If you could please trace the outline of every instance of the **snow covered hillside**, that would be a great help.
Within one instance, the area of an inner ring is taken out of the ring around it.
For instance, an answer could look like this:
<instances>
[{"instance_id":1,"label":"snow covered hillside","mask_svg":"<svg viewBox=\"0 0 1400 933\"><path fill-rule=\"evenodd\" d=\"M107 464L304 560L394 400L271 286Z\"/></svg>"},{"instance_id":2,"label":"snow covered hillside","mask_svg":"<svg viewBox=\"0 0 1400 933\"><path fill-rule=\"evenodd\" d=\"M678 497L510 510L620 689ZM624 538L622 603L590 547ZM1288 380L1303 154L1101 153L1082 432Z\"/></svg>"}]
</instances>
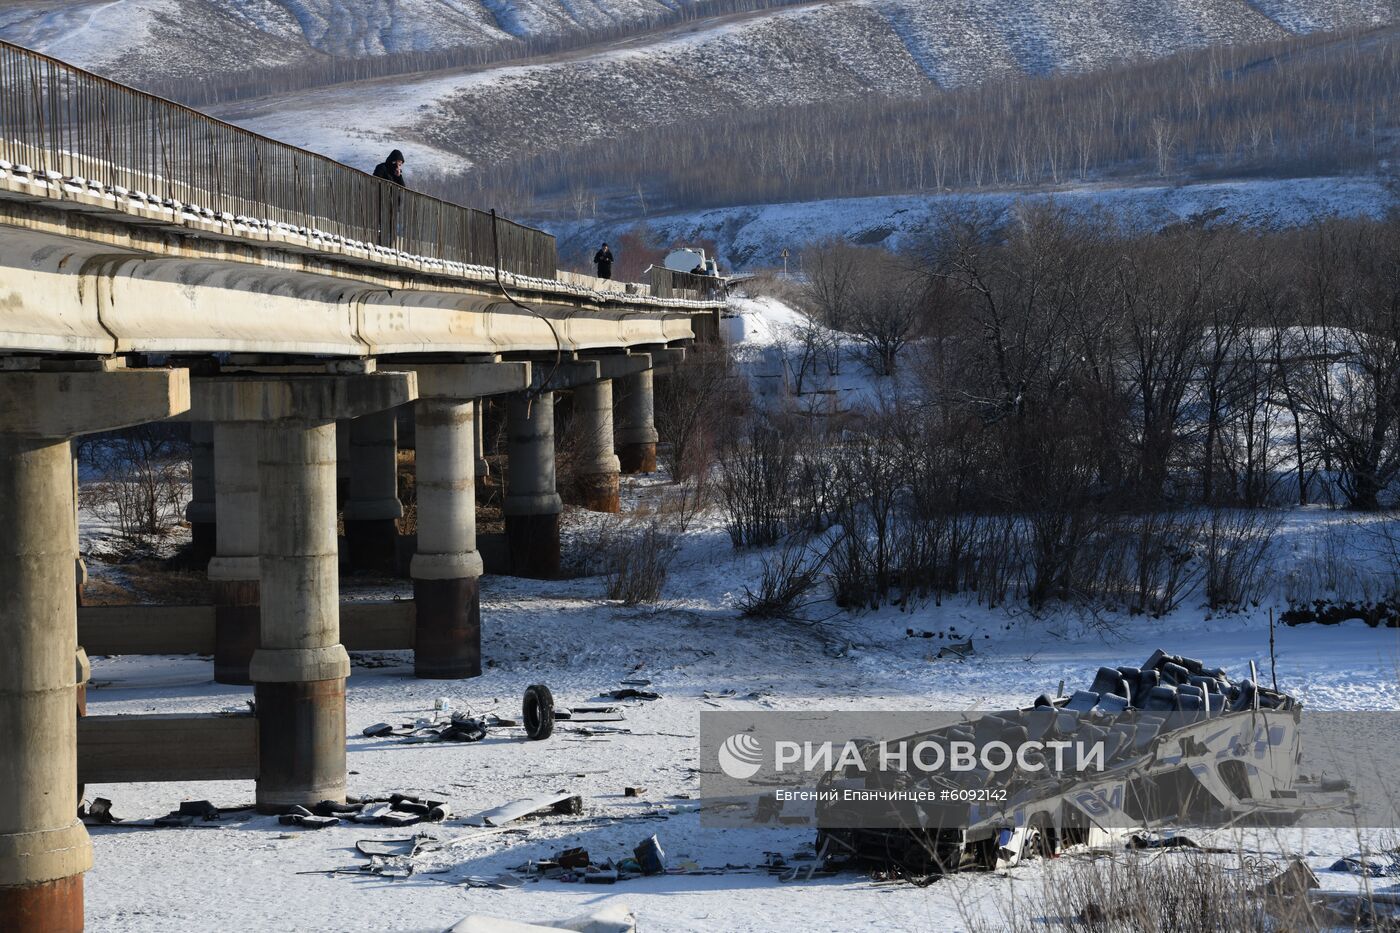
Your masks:
<instances>
[{"instance_id":1,"label":"snow covered hillside","mask_svg":"<svg viewBox=\"0 0 1400 933\"><path fill-rule=\"evenodd\" d=\"M477 46L512 37L549 37L644 19L689 5L694 0L593 0L581 4L563 0L89 0L77 3L57 3L50 0L23 0L0 7L0 37L125 80L176 75L198 76L332 56L354 57Z\"/></svg>"},{"instance_id":2,"label":"snow covered hillside","mask_svg":"<svg viewBox=\"0 0 1400 933\"><path fill-rule=\"evenodd\" d=\"M795 254L805 245L838 238L866 245L882 244L894 250L913 246L949 213L964 210L1004 212L1023 204L1050 200L1083 215L1099 210L1130 223L1156 228L1187 221L1237 222L1262 226L1293 226L1323 216L1380 216L1396 200L1386 181L1372 177L1263 180L1170 186L1112 187L1085 186L1038 192L1009 191L947 195L879 197L727 208L650 217L643 221L543 223L559 237L561 254L567 258L594 249L599 241L617 242L631 230L654 244L715 243L726 270L781 267L784 248Z\"/></svg>"},{"instance_id":3,"label":"snow covered hillside","mask_svg":"<svg viewBox=\"0 0 1400 933\"><path fill-rule=\"evenodd\" d=\"M299 93L250 106L222 107L220 115L264 133L334 155L345 153L345 135L377 134L440 152L442 168L457 168L614 135L622 128L706 120L749 107L919 94L936 87L956 87L1002 75L1091 70L1119 61L1209 45L1278 39L1299 31L1367 25L1390 19L1389 5L1378 0L1345 3L1296 1L1249 5L1230 0L1125 0L1088 4L1066 0L1008 3L1003 0L828 0L659 33L655 41L627 40L593 51L468 74Z\"/></svg>"}]
</instances>

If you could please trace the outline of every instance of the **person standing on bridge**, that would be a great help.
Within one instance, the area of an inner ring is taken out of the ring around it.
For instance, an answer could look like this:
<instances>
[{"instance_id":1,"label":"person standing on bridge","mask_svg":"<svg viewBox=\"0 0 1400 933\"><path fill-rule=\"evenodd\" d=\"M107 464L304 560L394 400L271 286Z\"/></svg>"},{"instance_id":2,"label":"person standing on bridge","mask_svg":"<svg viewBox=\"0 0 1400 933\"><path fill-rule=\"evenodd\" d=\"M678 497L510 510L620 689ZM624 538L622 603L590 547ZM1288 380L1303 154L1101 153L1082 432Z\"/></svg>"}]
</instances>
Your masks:
<instances>
[{"instance_id":1,"label":"person standing on bridge","mask_svg":"<svg viewBox=\"0 0 1400 933\"><path fill-rule=\"evenodd\" d=\"M385 190L378 186L379 242L381 246L392 247L396 245L401 226L402 194ZM374 168L373 173L374 177L385 180L402 188L407 188L402 169L405 161L402 151L394 149L385 160Z\"/></svg>"},{"instance_id":2,"label":"person standing on bridge","mask_svg":"<svg viewBox=\"0 0 1400 933\"><path fill-rule=\"evenodd\" d=\"M385 161L374 168L373 173L375 177L384 179L403 187L407 187L402 171L405 160L401 150L395 149L389 155Z\"/></svg>"},{"instance_id":3,"label":"person standing on bridge","mask_svg":"<svg viewBox=\"0 0 1400 933\"><path fill-rule=\"evenodd\" d=\"M614 261L614 255L605 241L592 259L597 269L597 277L603 279L611 279L612 275L612 268Z\"/></svg>"}]
</instances>

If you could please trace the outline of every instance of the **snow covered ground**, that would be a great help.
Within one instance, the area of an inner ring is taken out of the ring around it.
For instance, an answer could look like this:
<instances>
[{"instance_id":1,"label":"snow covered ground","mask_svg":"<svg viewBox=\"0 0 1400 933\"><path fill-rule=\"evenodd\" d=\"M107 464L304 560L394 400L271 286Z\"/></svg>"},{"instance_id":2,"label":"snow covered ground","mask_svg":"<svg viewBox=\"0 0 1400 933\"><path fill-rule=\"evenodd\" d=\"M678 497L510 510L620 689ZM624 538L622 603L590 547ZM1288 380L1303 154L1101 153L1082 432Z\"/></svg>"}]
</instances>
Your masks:
<instances>
[{"instance_id":1,"label":"snow covered ground","mask_svg":"<svg viewBox=\"0 0 1400 933\"><path fill-rule=\"evenodd\" d=\"M413 680L408 654L376 655L373 667L356 666L348 686L350 788L353 793L402 792L445 796L462 815L518 798L566 789L584 796L586 814L518 824L519 831L485 836L425 861L422 872L404 881L320 872L364 863L352 850L356 839L410 836L413 831L345 825L318 832L285 829L266 816L189 830L94 828L96 863L86 882L91 930L438 930L469 911L537 921L574 915L616 898L630 905L646 930L816 930L963 929L963 911L993 912L1013 886L994 874L956 877L926 889L871 881L855 874L791 885L752 869L634 880L610 889L545 881L510 890L470 889L464 879L491 876L574 845L586 847L595 859L622 857L655 832L674 865L689 860L707 867L760 865L767 850L794 855L812 840L809 828L705 829L680 794L696 795L698 714L708 709L990 709L1023 702L1058 683L1086 684L1100 664L1138 663L1159 646L1242 671L1251 659L1268 663L1266 612L1208 620L1194 605L1160 621L1127 621L1111 638L1073 614L1047 618L983 608L960 600L835 620L816 629L739 619L734 602L757 572L758 555L733 551L713 516L683 537L663 606L630 610L605 601L599 578L543 583L488 576L482 583L487 673L467 682ZM1282 628L1278 634L1279 684L1317 709L1400 709L1400 631L1355 624ZM366 724L430 716L436 697L447 697L454 709L515 715L524 686L545 681L562 703L577 703L638 676L652 681L662 700L628 702L624 732L588 737L562 724L551 740L530 743L518 730L502 730L478 744L404 745L358 735ZM251 690L214 684L205 659L95 659L91 713L204 712L242 706ZM86 794L111 797L119 816L162 815L183 799L207 798L226 806L250 802L250 783L90 786ZM1316 852L1309 860L1319 870L1358 846L1346 833L1316 831L1265 841L1266 851ZM934 659L940 639L907 638L906 629L949 629L973 640L976 653L965 662ZM1044 865L1014 869L1022 891L1034 886ZM429 829L445 839L477 831L452 821ZM652 480L628 481L629 500L647 497ZM1328 886L1352 887L1357 879L1324 873ZM622 796L627 784L649 789L641 800ZM734 699L705 699L703 693L729 690Z\"/></svg>"},{"instance_id":2,"label":"snow covered ground","mask_svg":"<svg viewBox=\"0 0 1400 933\"><path fill-rule=\"evenodd\" d=\"M1305 223L1320 216L1379 216L1397 202L1387 179L1368 176L1246 180L1176 185L1071 185L1058 190L980 192L862 198L724 208L650 217L643 221L614 222L544 223L558 238L565 256L601 241L617 242L625 231L645 225L647 237L658 243L716 243L725 269L780 268L783 249L798 253L803 246L835 238L898 249L916 245L947 213L968 210L1006 213L1021 206L1049 201L1082 215L1100 211L1125 222L1155 228L1193 220L1282 227Z\"/></svg>"},{"instance_id":3,"label":"snow covered ground","mask_svg":"<svg viewBox=\"0 0 1400 933\"><path fill-rule=\"evenodd\" d=\"M741 619L738 602L759 575L764 552L734 552L717 509L710 508L679 537L662 603L633 609L606 600L600 577L544 582L488 576L481 587L486 673L475 680L442 682L416 680L406 651L357 655L347 694L349 786L353 794L422 793L448 799L463 816L519 798L566 790L584 797L584 814L525 821L486 835L459 819L407 829L350 825L309 832L245 813L197 828L93 827L95 866L86 879L89 929L109 931L280 931L441 930L468 912L544 923L624 902L647 931L963 930L976 917L993 929L1013 896L1033 904L1045 884L1080 862L1078 856L1023 866L1005 874L960 874L926 888L871 879L858 873L785 884L764 870L765 853L810 854L813 831L801 825L729 830L705 827L695 808L699 790L699 715L709 710L988 710L1023 704L1041 692L1087 684L1100 665L1137 664L1159 647L1244 673L1252 660L1268 670L1270 606L1282 610L1290 573L1317 576L1339 560L1380 581L1393 579L1395 563L1374 524L1323 508L1288 511L1274 542L1275 580L1264 603L1250 613L1211 616L1194 596L1165 619L1093 617L1070 610L1036 615L1019 608L989 609L965 597L858 615L839 614L818 626ZM1277 629L1279 686L1319 710L1400 710L1400 631L1355 623ZM440 698L453 710L516 716L525 686L546 682L562 705L582 703L640 677L661 699L624 702L626 721L587 727L562 723L549 741L528 742L519 729L499 729L477 744L411 744L360 735L366 725L431 717ZM252 689L214 684L207 658L94 658L90 713L206 712L244 708ZM672 865L715 870L625 881L613 887L539 881L504 890L473 885L570 847L583 846L595 860L623 858L654 833ZM1301 853L1330 889L1355 890L1362 880L1324 869L1361 845L1354 830L1293 830L1252 834L1220 831L1202 841L1257 851L1276 861ZM252 802L250 782L88 786L87 797L109 796L119 817L160 816L188 798L229 806ZM772 369L795 312L767 297L735 303L746 328L734 351L751 377ZM353 851L356 840L400 838L420 831L458 844L420 858L416 874L396 880L353 871L367 861ZM624 478L624 517L569 513L563 550L576 553L598 541L598 529L653 509L667 487L662 477ZM410 597L408 584L369 586L349 579L344 598ZM855 398L878 390L851 365L838 386ZM936 658L955 632L975 645L966 661ZM1388 835L1367 833L1366 846L1394 845ZM626 786L646 787L643 797L625 797Z\"/></svg>"}]
</instances>

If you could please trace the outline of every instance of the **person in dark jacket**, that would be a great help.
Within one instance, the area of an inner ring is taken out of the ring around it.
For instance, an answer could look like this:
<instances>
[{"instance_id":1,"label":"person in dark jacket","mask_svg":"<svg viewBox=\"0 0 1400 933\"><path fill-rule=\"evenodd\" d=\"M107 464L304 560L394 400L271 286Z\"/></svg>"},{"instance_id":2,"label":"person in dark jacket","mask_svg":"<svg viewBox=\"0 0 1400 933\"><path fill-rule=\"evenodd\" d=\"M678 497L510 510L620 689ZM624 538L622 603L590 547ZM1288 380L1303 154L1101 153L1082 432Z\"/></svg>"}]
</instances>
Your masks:
<instances>
[{"instance_id":1,"label":"person in dark jacket","mask_svg":"<svg viewBox=\"0 0 1400 933\"><path fill-rule=\"evenodd\" d=\"M395 149L389 155L385 161L374 168L373 173L375 177L384 179L401 186L406 186L402 169L405 162L404 156L400 150Z\"/></svg>"},{"instance_id":2,"label":"person in dark jacket","mask_svg":"<svg viewBox=\"0 0 1400 933\"><path fill-rule=\"evenodd\" d=\"M592 259L597 269L597 277L603 279L610 279L612 274L612 268L614 261L614 255L605 241Z\"/></svg>"}]
</instances>

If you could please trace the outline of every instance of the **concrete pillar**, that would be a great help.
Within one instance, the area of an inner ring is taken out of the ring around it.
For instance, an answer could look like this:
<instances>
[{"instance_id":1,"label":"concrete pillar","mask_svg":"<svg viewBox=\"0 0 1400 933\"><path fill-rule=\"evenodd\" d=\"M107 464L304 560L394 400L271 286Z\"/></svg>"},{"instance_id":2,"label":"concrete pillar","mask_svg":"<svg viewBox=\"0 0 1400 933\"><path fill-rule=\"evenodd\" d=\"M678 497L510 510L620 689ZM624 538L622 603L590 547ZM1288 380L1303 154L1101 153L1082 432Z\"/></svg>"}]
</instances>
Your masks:
<instances>
[{"instance_id":1,"label":"concrete pillar","mask_svg":"<svg viewBox=\"0 0 1400 933\"><path fill-rule=\"evenodd\" d=\"M620 494L619 483L620 461L614 450L613 401L612 380L604 379L581 385L574 390L573 414L579 434L580 444L575 483L578 500L586 508L594 512L615 513L620 512Z\"/></svg>"},{"instance_id":2,"label":"concrete pillar","mask_svg":"<svg viewBox=\"0 0 1400 933\"><path fill-rule=\"evenodd\" d=\"M508 396L507 421L509 470L503 508L508 549L513 573L520 576L545 579L558 576L560 563L560 517L562 502L556 488L554 433L554 394L548 391L532 398L529 393L521 392Z\"/></svg>"},{"instance_id":3,"label":"concrete pillar","mask_svg":"<svg viewBox=\"0 0 1400 933\"><path fill-rule=\"evenodd\" d=\"M207 423L197 422L191 424L191 498L184 515L192 530L191 562L195 568L204 568L215 553L216 546L215 471L215 456L213 446L213 426Z\"/></svg>"},{"instance_id":4,"label":"concrete pillar","mask_svg":"<svg viewBox=\"0 0 1400 933\"><path fill-rule=\"evenodd\" d=\"M654 373L648 369L619 379L620 398L618 408L619 423L616 440L621 472L628 474L651 473L657 470L656 451L658 436L654 423Z\"/></svg>"},{"instance_id":5,"label":"concrete pillar","mask_svg":"<svg viewBox=\"0 0 1400 933\"><path fill-rule=\"evenodd\" d=\"M293 805L311 806L327 799L345 799L345 680L349 673L349 658L340 642L336 503L336 419L357 417L391 408L416 398L416 376L403 373L339 375L301 374L279 375L231 375L197 380L194 389L194 416L220 425L216 443L235 437L224 426L232 424L256 433L256 444L245 440L244 449L256 449L256 506L244 514L255 513L258 562L259 639L247 672L254 685L258 728L257 808L264 813L284 812ZM246 551L252 528L241 523L240 551ZM250 485L223 485L227 495L247 494Z\"/></svg>"},{"instance_id":6,"label":"concrete pillar","mask_svg":"<svg viewBox=\"0 0 1400 933\"><path fill-rule=\"evenodd\" d=\"M259 435L261 642L250 663L259 723L259 766L256 800L260 813L282 812L294 805L309 806L326 799L344 801L346 789L345 742L345 680L350 674L349 657L340 641L335 495L335 425L331 422L278 422L262 425Z\"/></svg>"},{"instance_id":7,"label":"concrete pillar","mask_svg":"<svg viewBox=\"0 0 1400 933\"><path fill-rule=\"evenodd\" d=\"M259 592L260 562L258 456L259 431L256 424L245 422L226 422L213 426L213 447L219 466L216 476L215 501L217 517L216 555L209 561L208 572L215 608L215 638L214 681L227 684L252 684L248 667L260 641Z\"/></svg>"},{"instance_id":8,"label":"concrete pillar","mask_svg":"<svg viewBox=\"0 0 1400 933\"><path fill-rule=\"evenodd\" d=\"M92 866L91 846L83 826L76 818L76 721L74 710L76 638L76 596L71 580L77 544L72 518L71 454L68 439L35 439L4 435L0 437L0 526L7 530L0 540L0 628L6 648L0 654L0 785L0 929L82 930L82 874Z\"/></svg>"},{"instance_id":9,"label":"concrete pillar","mask_svg":"<svg viewBox=\"0 0 1400 933\"><path fill-rule=\"evenodd\" d=\"M366 415L351 422L350 443L350 480L349 497L344 509L346 542L351 569L390 574L397 573L397 551L398 529L396 521L404 515L397 488L397 414L392 410Z\"/></svg>"},{"instance_id":10,"label":"concrete pillar","mask_svg":"<svg viewBox=\"0 0 1400 933\"><path fill-rule=\"evenodd\" d=\"M92 864L91 843L77 813L76 695L78 686L77 610L73 571L78 546L74 514L71 436L167 417L188 408L188 380L185 371L103 372L0 372L0 526L6 530L0 537L0 656L0 930L77 932L83 929L83 874Z\"/></svg>"},{"instance_id":11,"label":"concrete pillar","mask_svg":"<svg viewBox=\"0 0 1400 933\"><path fill-rule=\"evenodd\" d=\"M483 568L476 544L475 516L476 402L422 397L416 403L416 435L417 551L411 563L416 613L415 674L421 678L463 678L481 675L480 577Z\"/></svg>"}]
</instances>

